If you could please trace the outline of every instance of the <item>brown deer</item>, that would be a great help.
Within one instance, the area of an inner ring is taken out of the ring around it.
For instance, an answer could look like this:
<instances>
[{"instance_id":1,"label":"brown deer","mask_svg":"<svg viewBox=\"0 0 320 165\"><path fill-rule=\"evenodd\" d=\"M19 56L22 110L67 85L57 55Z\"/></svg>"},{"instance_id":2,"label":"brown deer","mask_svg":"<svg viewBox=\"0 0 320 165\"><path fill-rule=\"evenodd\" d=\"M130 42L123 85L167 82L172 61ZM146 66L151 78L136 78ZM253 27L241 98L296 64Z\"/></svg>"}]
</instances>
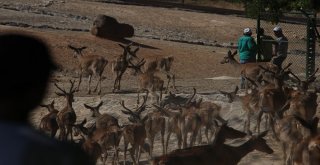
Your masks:
<instances>
[{"instance_id":1,"label":"brown deer","mask_svg":"<svg viewBox=\"0 0 320 165\"><path fill-rule=\"evenodd\" d=\"M233 53L229 50L227 54L220 63L223 64L229 63L230 64L236 69L234 70L240 71L241 75L249 78L254 81L259 82L261 82L261 79L268 80L273 79L272 76L269 75L264 72L263 71L259 66L259 65L269 69L270 70L276 72L278 69L279 68L275 65L269 62L262 62L252 63L240 64L235 58L236 53L237 55L237 51L234 51ZM246 88L248 88L248 83L246 83Z\"/></svg>"},{"instance_id":2,"label":"brown deer","mask_svg":"<svg viewBox=\"0 0 320 165\"><path fill-rule=\"evenodd\" d=\"M319 118L317 117L313 118L311 122L305 120L298 116L294 116L300 123L303 127L307 128L310 132L310 134L306 136L305 137L300 143L298 143L293 156L293 164L296 165L315 165L320 164L320 135L318 131L318 126Z\"/></svg>"},{"instance_id":3,"label":"brown deer","mask_svg":"<svg viewBox=\"0 0 320 165\"><path fill-rule=\"evenodd\" d=\"M98 129L103 128L107 128L111 126L116 126L120 127L117 119L114 117L110 115L105 113L103 114L101 114L99 110L100 108L103 104L103 102L101 102L96 106L90 106L86 104L84 104L85 108L89 109L91 112L91 117L93 117L95 118L94 127Z\"/></svg>"},{"instance_id":4,"label":"brown deer","mask_svg":"<svg viewBox=\"0 0 320 165\"><path fill-rule=\"evenodd\" d=\"M166 57L158 58L154 60L149 61L146 65L145 70L153 70L158 71L166 75L168 80L165 93L169 92L168 91L169 86L171 79L173 84L172 88L176 90L175 81L175 73L174 75L171 71L172 64L174 60L174 57L172 56L168 57Z\"/></svg>"},{"instance_id":5,"label":"brown deer","mask_svg":"<svg viewBox=\"0 0 320 165\"><path fill-rule=\"evenodd\" d=\"M99 89L98 94L102 93L101 92L101 87L102 75L107 64L108 64L108 60L104 57L96 55L91 55L83 56L82 51L87 48L85 47L77 48L73 46L69 45L68 44L68 48L72 49L74 52L74 57L78 59L79 63L80 74L79 77L79 82L77 88L78 91L80 89L80 85L82 81L83 72L84 73L88 73L89 77L88 78L88 94L92 93L91 92L91 88L90 88L92 76L94 76L95 75L99 77L99 79L94 90L95 93L99 85Z\"/></svg>"},{"instance_id":6,"label":"brown deer","mask_svg":"<svg viewBox=\"0 0 320 165\"><path fill-rule=\"evenodd\" d=\"M274 152L268 145L263 137L267 134L267 130L257 136L252 137L242 145L234 147L235 146L230 146L225 144L221 144L215 143L211 145L199 146L189 148L185 150L175 151L169 154L158 157L153 160L153 165L172 165L176 164L191 165L201 164L204 165L219 164L236 165L246 155L254 150L258 150L258 151L270 154Z\"/></svg>"},{"instance_id":7,"label":"brown deer","mask_svg":"<svg viewBox=\"0 0 320 165\"><path fill-rule=\"evenodd\" d=\"M146 91L147 93L147 98L149 93L154 97L156 98L156 103L159 104L162 98L162 93L164 82L161 78L155 75L156 70L154 69L156 68L149 68L143 72L141 71L141 67L145 64L145 60L143 59L136 65L129 62L135 71L134 75L135 74L137 74L139 78L138 101L139 99L140 92L142 92ZM160 95L159 97L156 93L156 91L160 91Z\"/></svg>"},{"instance_id":8,"label":"brown deer","mask_svg":"<svg viewBox=\"0 0 320 165\"><path fill-rule=\"evenodd\" d=\"M93 131L91 131L83 125L87 124L85 123L87 122L85 118L81 123L73 125L74 135L77 136L81 136L83 141L83 142L81 145L82 149L94 160L96 161L96 163L99 158L103 161L102 153L103 153L100 145L95 141L91 138L92 136Z\"/></svg>"},{"instance_id":9,"label":"brown deer","mask_svg":"<svg viewBox=\"0 0 320 165\"><path fill-rule=\"evenodd\" d=\"M136 54L139 49L139 47L132 51L131 49L131 45L134 43L129 43L131 44L125 45L127 46L120 44L118 45L123 48L123 52L121 56L119 56L116 60L112 62L112 70L116 75L116 79L115 77L113 92L117 91L115 90L120 90L120 84L122 76L127 69L131 67L129 63L134 58L138 58L136 55Z\"/></svg>"},{"instance_id":10,"label":"brown deer","mask_svg":"<svg viewBox=\"0 0 320 165\"><path fill-rule=\"evenodd\" d=\"M118 165L119 163L118 148L122 135L122 131L119 127L115 126L111 126L107 128L101 128L97 129L92 132L83 126L86 122L86 119L79 124L74 125L75 131L76 129L77 134L81 134L84 137L85 141L82 146L85 151L86 151L96 160L100 157L105 165L107 158L107 150L111 147L113 147L114 151L113 164L115 164L115 160L117 160ZM104 156L101 155L103 154Z\"/></svg>"},{"instance_id":11,"label":"brown deer","mask_svg":"<svg viewBox=\"0 0 320 165\"><path fill-rule=\"evenodd\" d=\"M42 117L42 118L39 125L39 130L43 132L49 132L51 137L54 138L56 134L57 130L58 132L59 127L56 120L57 116L57 115L59 111L54 108L54 100L49 104L44 105L42 104L39 106L44 107L48 109L49 113Z\"/></svg>"},{"instance_id":12,"label":"brown deer","mask_svg":"<svg viewBox=\"0 0 320 165\"><path fill-rule=\"evenodd\" d=\"M131 110L125 106L124 101L119 102L124 109L122 112L127 115L129 115L128 119L133 124L125 125L123 129L124 145L124 164L126 164L126 154L129 142L131 144L132 148L132 152L131 156L134 164L139 164L140 157L141 153L141 150L144 150L145 138L146 140L147 135L145 127L145 122L147 119L147 117L141 118L141 113L145 110L147 98L143 96L143 103L135 110Z\"/></svg>"},{"instance_id":13,"label":"brown deer","mask_svg":"<svg viewBox=\"0 0 320 165\"><path fill-rule=\"evenodd\" d=\"M247 79L245 80L251 82L254 87L251 87L251 92L246 92L245 95L237 95L238 87L237 85L235 89L233 92L229 92L221 91L220 92L228 98L229 102L230 103L234 101L238 100L242 103L241 104L242 109L245 113L246 118L244 120L244 126L243 131L249 134L251 134L252 133L250 129L251 121L251 116L256 113L258 112L259 106L258 108L259 96L259 92L256 86L255 87L256 83L251 81L254 81L246 77L243 78Z\"/></svg>"},{"instance_id":14,"label":"brown deer","mask_svg":"<svg viewBox=\"0 0 320 165\"><path fill-rule=\"evenodd\" d=\"M68 135L72 136L71 137L72 142L73 141L72 130L72 126L76 121L77 116L72 106L72 104L74 101L74 94L76 91L76 89L74 89L74 85L75 81L71 81L70 79L71 86L68 92L63 89L56 84L57 83L54 84L59 91L60 89L60 92L56 92L57 95L65 97L66 102L66 106L60 111L58 112L57 117L57 123L59 127L60 131L59 139L62 140L67 140Z\"/></svg>"}]
</instances>

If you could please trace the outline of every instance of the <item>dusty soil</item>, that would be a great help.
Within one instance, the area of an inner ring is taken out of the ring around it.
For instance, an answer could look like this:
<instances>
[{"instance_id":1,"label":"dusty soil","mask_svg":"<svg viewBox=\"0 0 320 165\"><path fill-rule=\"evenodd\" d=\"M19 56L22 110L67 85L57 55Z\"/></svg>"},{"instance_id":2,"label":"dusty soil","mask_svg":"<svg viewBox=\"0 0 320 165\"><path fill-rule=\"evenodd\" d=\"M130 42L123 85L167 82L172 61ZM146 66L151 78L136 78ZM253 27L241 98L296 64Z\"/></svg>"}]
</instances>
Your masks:
<instances>
[{"instance_id":1,"label":"dusty soil","mask_svg":"<svg viewBox=\"0 0 320 165\"><path fill-rule=\"evenodd\" d=\"M66 48L68 44L79 46L88 46L84 53L105 56L110 62L123 52L118 43L128 43L133 41L141 46L138 56L149 59L165 56L174 56L175 60L172 70L176 75L176 82L178 89L178 94L185 95L192 91L193 86L199 91L197 96L222 105L221 115L228 120L230 125L242 130L243 114L238 101L229 105L224 97L218 94L217 90L232 91L238 83L239 71L226 64L222 65L220 61L241 34L244 27L255 27L255 20L229 15L220 15L195 11L186 11L176 8L166 8L145 6L125 5L79 0L1 0L0 5L0 33L15 31L39 37L48 43L59 69L53 76L49 91L44 103L48 103L54 99L58 108L62 108L65 104L63 98L59 98L54 94L53 81L68 88L70 79L77 79L77 60L73 58L71 49ZM114 78L111 72L111 67L109 64L104 73L105 78L102 85L102 93L99 97L97 94L86 95L86 81L82 84L81 91L76 96L74 107L78 116L78 121L88 117L89 112L83 107L83 103L95 105L104 100L104 104L101 108L102 113L109 113L118 118L122 124L128 122L125 116L121 114L119 100L125 100L128 106L134 107L136 98L137 78L127 73L123 78L122 85L122 92L118 94L111 94ZM104 14L115 17L119 22L128 23L134 26L136 31L134 37L122 42L103 39L94 37L88 32L94 18L98 14ZM281 164L281 153L279 145L268 135L268 141L274 150L274 154L268 155L254 151L242 160L240 164ZM47 113L39 107L31 117L32 122L37 126L41 117ZM159 136L156 140L155 156L162 153ZM175 137L172 138L172 151L176 145ZM223 77L213 81L212 77ZM144 154L143 160L146 160L146 154ZM231 76L231 78L222 78L226 76ZM160 75L164 80L166 76ZM236 144L240 142L229 142Z\"/></svg>"}]
</instances>

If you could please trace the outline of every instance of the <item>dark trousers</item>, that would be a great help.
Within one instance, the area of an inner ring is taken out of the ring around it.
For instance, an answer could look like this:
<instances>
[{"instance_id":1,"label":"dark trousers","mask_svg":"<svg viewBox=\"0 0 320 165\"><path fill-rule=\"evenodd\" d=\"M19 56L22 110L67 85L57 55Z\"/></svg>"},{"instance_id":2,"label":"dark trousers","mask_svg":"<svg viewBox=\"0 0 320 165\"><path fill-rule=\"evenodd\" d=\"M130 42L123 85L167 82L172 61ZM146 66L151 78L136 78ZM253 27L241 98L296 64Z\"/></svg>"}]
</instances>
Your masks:
<instances>
[{"instance_id":1,"label":"dark trousers","mask_svg":"<svg viewBox=\"0 0 320 165\"><path fill-rule=\"evenodd\" d=\"M277 65L279 69L282 69L282 65L283 61L287 58L284 56L276 56L278 57L274 57L272 61L273 64Z\"/></svg>"}]
</instances>

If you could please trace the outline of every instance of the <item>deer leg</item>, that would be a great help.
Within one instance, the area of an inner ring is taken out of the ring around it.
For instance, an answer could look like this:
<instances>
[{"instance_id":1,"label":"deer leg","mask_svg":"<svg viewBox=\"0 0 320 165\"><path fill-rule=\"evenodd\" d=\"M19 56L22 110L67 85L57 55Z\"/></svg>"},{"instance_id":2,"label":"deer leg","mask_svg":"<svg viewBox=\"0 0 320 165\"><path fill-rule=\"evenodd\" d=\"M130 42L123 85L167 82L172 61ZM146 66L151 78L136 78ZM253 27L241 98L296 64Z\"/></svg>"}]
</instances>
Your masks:
<instances>
[{"instance_id":1,"label":"deer leg","mask_svg":"<svg viewBox=\"0 0 320 165\"><path fill-rule=\"evenodd\" d=\"M89 76L88 85L88 94L91 94L91 89L90 89L92 77L91 73Z\"/></svg>"},{"instance_id":2,"label":"deer leg","mask_svg":"<svg viewBox=\"0 0 320 165\"><path fill-rule=\"evenodd\" d=\"M165 93L167 94L168 93L169 85L171 79L170 75L167 75L168 82L167 83Z\"/></svg>"},{"instance_id":3,"label":"deer leg","mask_svg":"<svg viewBox=\"0 0 320 165\"><path fill-rule=\"evenodd\" d=\"M79 77L79 81L76 91L79 91L80 89L80 85L82 81L82 71L81 69Z\"/></svg>"},{"instance_id":4,"label":"deer leg","mask_svg":"<svg viewBox=\"0 0 320 165\"><path fill-rule=\"evenodd\" d=\"M178 131L177 135L178 143L178 149L181 149L182 140L182 136L181 131Z\"/></svg>"},{"instance_id":5,"label":"deer leg","mask_svg":"<svg viewBox=\"0 0 320 165\"><path fill-rule=\"evenodd\" d=\"M102 93L101 92L101 75L99 75L99 80L98 80L96 85L94 89L94 92L96 92L99 85L99 89L98 94Z\"/></svg>"},{"instance_id":6,"label":"deer leg","mask_svg":"<svg viewBox=\"0 0 320 165\"><path fill-rule=\"evenodd\" d=\"M260 128L261 118L263 114L263 111L261 110L258 112L257 123L256 127L258 131L258 134L260 134Z\"/></svg>"},{"instance_id":7,"label":"deer leg","mask_svg":"<svg viewBox=\"0 0 320 165\"><path fill-rule=\"evenodd\" d=\"M198 134L198 130L197 128L194 132L193 130L193 134L192 134L189 147L192 147L193 146L195 141Z\"/></svg>"},{"instance_id":8,"label":"deer leg","mask_svg":"<svg viewBox=\"0 0 320 165\"><path fill-rule=\"evenodd\" d=\"M126 154L128 146L128 143L126 142L124 142L124 165L126 165Z\"/></svg>"},{"instance_id":9,"label":"deer leg","mask_svg":"<svg viewBox=\"0 0 320 165\"><path fill-rule=\"evenodd\" d=\"M52 129L51 132L51 138L54 138L57 132L57 129Z\"/></svg>"},{"instance_id":10,"label":"deer leg","mask_svg":"<svg viewBox=\"0 0 320 165\"><path fill-rule=\"evenodd\" d=\"M168 153L168 145L170 138L172 132L168 130L168 132L166 142L165 149L165 153ZM178 140L178 142L179 142L179 141ZM180 143L180 145L181 145L181 144Z\"/></svg>"},{"instance_id":11,"label":"deer leg","mask_svg":"<svg viewBox=\"0 0 320 165\"><path fill-rule=\"evenodd\" d=\"M163 150L163 154L165 154L165 145L164 141L165 129L165 124L163 124L163 129L161 131L161 141Z\"/></svg>"},{"instance_id":12,"label":"deer leg","mask_svg":"<svg viewBox=\"0 0 320 165\"><path fill-rule=\"evenodd\" d=\"M154 135L152 135L149 137L150 143L150 149L149 154L151 160L152 158L152 156L154 155L152 155L154 143Z\"/></svg>"},{"instance_id":13,"label":"deer leg","mask_svg":"<svg viewBox=\"0 0 320 165\"><path fill-rule=\"evenodd\" d=\"M198 144L200 145L202 142L202 129L200 127L198 137Z\"/></svg>"}]
</instances>

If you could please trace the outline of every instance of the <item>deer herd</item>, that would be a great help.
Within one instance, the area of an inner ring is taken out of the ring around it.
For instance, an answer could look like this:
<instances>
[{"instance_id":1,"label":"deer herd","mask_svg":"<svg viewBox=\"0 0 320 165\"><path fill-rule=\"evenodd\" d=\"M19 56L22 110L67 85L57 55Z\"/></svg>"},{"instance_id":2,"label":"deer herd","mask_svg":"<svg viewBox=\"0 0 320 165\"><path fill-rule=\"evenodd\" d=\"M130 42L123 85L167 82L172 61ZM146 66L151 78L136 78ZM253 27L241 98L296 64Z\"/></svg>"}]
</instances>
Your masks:
<instances>
[{"instance_id":1,"label":"deer herd","mask_svg":"<svg viewBox=\"0 0 320 165\"><path fill-rule=\"evenodd\" d=\"M96 105L83 104L90 114L82 121L77 122L77 110L73 108L74 94L79 91L83 75L87 72L88 78L88 94L91 93L91 82L92 76L97 76L98 80L93 92L101 93L102 75L109 61L105 57L94 55L83 55L82 51L87 47L78 48L68 44L75 56L79 61L79 78L77 87L74 80L70 80L70 86L68 90L55 83L56 95L65 98L64 109L56 110L54 100L49 104L40 106L46 108L49 112L40 119L39 130L52 137L56 137L60 140L76 143L96 161L100 160L103 164L107 163L108 156L112 156L111 164L132 164L140 164L143 152L149 156L143 160L155 165L186 165L205 164L229 165L238 164L243 157L255 150L267 154L273 154L273 149L266 143L272 140L282 148L283 164L290 165L320 165L320 135L318 131L317 102L317 95L320 89L313 84L316 79L316 73L318 69L310 76L306 80L302 80L290 70L291 63L283 68L278 68L269 62L241 64L233 57L238 53L229 51L220 63L231 65L240 71L240 75L245 78L246 86L240 93L238 87L231 92L221 91L219 92L227 98L229 103L240 101L245 115L243 126L243 131L237 130L228 125L228 119L224 119L221 115L222 106L211 101L197 97L197 90L193 87L193 93L188 96L176 94L175 75L171 70L174 58L166 57L148 61L137 56L140 47L132 48L133 44L124 45L119 44L123 50L122 54L114 60L110 62L115 78L112 91L115 93L119 91L122 77L126 70L131 70L138 78L137 104L131 105L125 100L119 100L120 110L129 121L125 124L119 121L116 117L106 113L100 113L103 102ZM237 146L227 144L226 139L240 139L245 142ZM159 138L162 153L155 153L154 149ZM158 73L164 74L168 79L166 86ZM269 131L273 138L264 139ZM175 92L170 91L170 81ZM141 99L140 92L146 92ZM260 127L262 120L266 127ZM153 99L149 101L149 92ZM250 123L255 120L256 125ZM176 137L171 137L172 133Z\"/></svg>"}]
</instances>

